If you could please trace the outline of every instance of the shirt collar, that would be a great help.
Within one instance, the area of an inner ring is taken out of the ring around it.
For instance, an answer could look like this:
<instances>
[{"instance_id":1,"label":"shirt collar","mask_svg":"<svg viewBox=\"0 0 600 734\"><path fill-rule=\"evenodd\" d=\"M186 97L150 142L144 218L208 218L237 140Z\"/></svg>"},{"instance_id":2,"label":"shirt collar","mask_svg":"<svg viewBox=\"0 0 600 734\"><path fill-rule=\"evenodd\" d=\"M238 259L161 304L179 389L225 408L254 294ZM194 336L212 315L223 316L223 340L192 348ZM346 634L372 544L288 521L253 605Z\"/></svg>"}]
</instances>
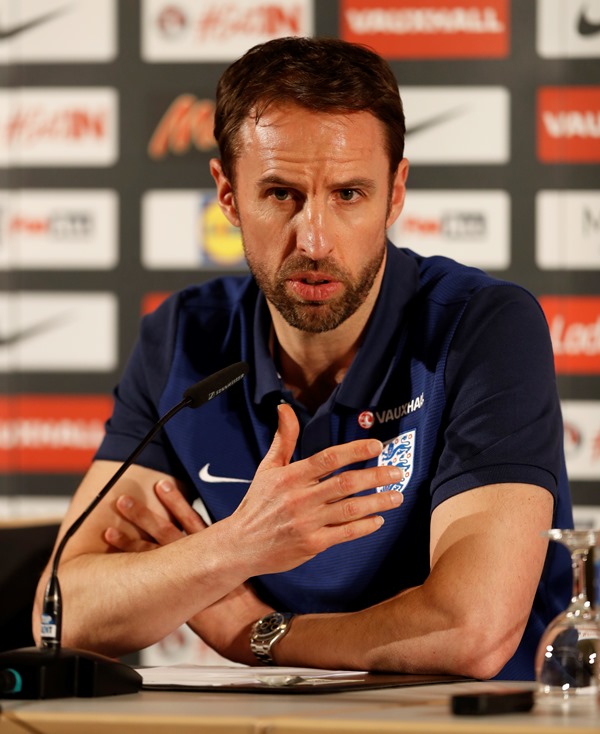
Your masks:
<instances>
[{"instance_id":1,"label":"shirt collar","mask_svg":"<svg viewBox=\"0 0 600 734\"><path fill-rule=\"evenodd\" d=\"M360 410L370 405L375 405L384 386L391 361L397 352L397 345L402 327L405 307L417 291L419 280L418 265L414 258L388 241L386 264L379 295L365 331L363 340L353 361L341 384L335 401L349 408Z\"/></svg>"},{"instance_id":2,"label":"shirt collar","mask_svg":"<svg viewBox=\"0 0 600 734\"><path fill-rule=\"evenodd\" d=\"M272 321L264 294L259 290L254 313L253 335L254 341L254 365L255 385L254 400L257 405L269 394L275 392L281 392L283 386L272 358L270 347L270 337L272 326Z\"/></svg>"},{"instance_id":3,"label":"shirt collar","mask_svg":"<svg viewBox=\"0 0 600 734\"><path fill-rule=\"evenodd\" d=\"M384 383L390 360L389 355L394 353L406 305L417 290L419 278L417 264L414 258L388 241L386 263L379 295L368 323L362 343L335 396L336 403L358 410L375 403ZM269 344L272 323L265 296L260 292L255 306L253 332L254 344L255 403L259 403L270 393L281 392L282 384L271 355Z\"/></svg>"}]
</instances>

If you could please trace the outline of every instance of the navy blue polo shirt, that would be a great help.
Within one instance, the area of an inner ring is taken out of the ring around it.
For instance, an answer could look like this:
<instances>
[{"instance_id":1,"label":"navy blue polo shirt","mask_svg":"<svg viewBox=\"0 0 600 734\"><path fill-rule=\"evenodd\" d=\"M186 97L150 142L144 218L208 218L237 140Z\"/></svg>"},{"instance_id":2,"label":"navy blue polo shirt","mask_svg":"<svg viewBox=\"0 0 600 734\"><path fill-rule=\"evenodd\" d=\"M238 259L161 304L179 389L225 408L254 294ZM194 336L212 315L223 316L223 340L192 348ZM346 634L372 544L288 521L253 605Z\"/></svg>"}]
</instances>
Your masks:
<instances>
[{"instance_id":1,"label":"navy blue polo shirt","mask_svg":"<svg viewBox=\"0 0 600 734\"><path fill-rule=\"evenodd\" d=\"M404 469L403 481L377 490L402 491L405 502L385 515L385 523L375 534L331 548L292 571L258 577L252 581L261 597L278 610L306 613L355 611L376 603L423 582L429 573L429 529L431 512L444 500L469 489L490 484L519 482L543 486L555 497L554 527L572 527L571 507L562 448L562 425L547 324L536 300L525 290L443 257L426 258L389 244L382 287L356 357L340 384L313 415L296 403L282 384L269 350L271 322L266 302L251 277L224 277L177 293L143 321L140 336L115 395L115 408L96 458L122 461L160 416L180 400L185 388L226 365L245 359L252 369L244 381L199 409L181 411L138 459L139 464L174 476L194 487L215 522L231 514L242 500L257 467L270 446L277 425L277 404L284 400L293 403L302 426L293 461L309 456L325 447L363 437L377 437L385 444L381 456L369 463L396 464ZM522 679L533 678L533 657L538 638L549 621L567 605L570 591L570 564L552 543L529 621L519 649L498 677Z\"/></svg>"}]
</instances>

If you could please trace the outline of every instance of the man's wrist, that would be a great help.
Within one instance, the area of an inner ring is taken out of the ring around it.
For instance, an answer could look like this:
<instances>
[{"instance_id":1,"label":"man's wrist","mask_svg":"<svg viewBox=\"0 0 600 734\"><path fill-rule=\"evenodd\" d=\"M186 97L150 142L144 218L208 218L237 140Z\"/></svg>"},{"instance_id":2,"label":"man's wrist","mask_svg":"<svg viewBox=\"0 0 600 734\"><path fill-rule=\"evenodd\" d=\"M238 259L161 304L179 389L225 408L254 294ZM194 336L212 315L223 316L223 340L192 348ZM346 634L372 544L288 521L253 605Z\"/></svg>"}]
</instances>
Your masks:
<instances>
[{"instance_id":1,"label":"man's wrist","mask_svg":"<svg viewBox=\"0 0 600 734\"><path fill-rule=\"evenodd\" d=\"M289 631L294 615L290 613L272 612L254 622L250 632L250 647L253 654L260 663L266 665L274 665L273 650L276 645Z\"/></svg>"}]
</instances>

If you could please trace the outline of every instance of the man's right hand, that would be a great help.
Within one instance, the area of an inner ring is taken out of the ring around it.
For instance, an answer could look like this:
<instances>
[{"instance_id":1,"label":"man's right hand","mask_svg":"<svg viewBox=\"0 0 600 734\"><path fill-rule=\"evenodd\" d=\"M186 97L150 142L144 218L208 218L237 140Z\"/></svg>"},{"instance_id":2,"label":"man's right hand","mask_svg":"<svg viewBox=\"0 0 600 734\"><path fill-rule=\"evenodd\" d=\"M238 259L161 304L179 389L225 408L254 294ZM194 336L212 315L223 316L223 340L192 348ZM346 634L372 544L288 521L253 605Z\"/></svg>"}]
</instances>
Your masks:
<instances>
[{"instance_id":1,"label":"man's right hand","mask_svg":"<svg viewBox=\"0 0 600 734\"><path fill-rule=\"evenodd\" d=\"M398 507L404 497L398 492L377 492L356 496L359 492L398 482L403 476L402 470L391 465L343 471L344 467L378 457L383 447L379 440L365 439L327 448L306 459L291 463L299 432L298 420L291 406L282 403L279 407L279 424L272 445L258 468L251 486L236 511L220 522L230 527L240 550L240 562L248 566L249 576L285 571L300 565L331 546L372 534L384 523L379 513Z\"/></svg>"},{"instance_id":2,"label":"man's right hand","mask_svg":"<svg viewBox=\"0 0 600 734\"><path fill-rule=\"evenodd\" d=\"M360 440L328 448L304 460L290 464L298 436L299 426L297 418L289 405L280 405L279 410L279 425L270 449L258 468L247 494L232 515L220 521L220 525L235 529L235 545L240 547L240 560L250 564L248 578L265 573L276 573L294 568L331 546L370 534L381 526L383 519L377 513L392 509L401 503L402 495L396 491L354 496L358 492L398 481L403 475L399 468L386 466L336 472L348 465L376 457L382 449L381 442L372 439ZM120 514L137 528L136 536L129 539L116 528L109 528L104 538L109 544L122 550L149 550L155 544L165 545L202 530L207 526L171 482L160 481L155 486L155 493L167 513L166 517L150 510L145 504L127 496L119 497L116 506Z\"/></svg>"}]
</instances>

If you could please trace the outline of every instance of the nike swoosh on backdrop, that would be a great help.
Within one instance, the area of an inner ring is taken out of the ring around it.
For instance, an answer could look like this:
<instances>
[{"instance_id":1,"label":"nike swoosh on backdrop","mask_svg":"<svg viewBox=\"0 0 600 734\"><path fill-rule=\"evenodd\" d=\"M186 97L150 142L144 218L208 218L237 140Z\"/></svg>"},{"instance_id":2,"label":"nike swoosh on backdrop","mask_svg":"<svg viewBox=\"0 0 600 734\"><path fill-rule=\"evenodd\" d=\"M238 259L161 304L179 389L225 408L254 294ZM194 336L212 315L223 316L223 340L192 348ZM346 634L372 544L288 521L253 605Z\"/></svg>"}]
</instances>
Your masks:
<instances>
[{"instance_id":1,"label":"nike swoosh on backdrop","mask_svg":"<svg viewBox=\"0 0 600 734\"><path fill-rule=\"evenodd\" d=\"M67 314L59 315L25 328L8 335L0 335L0 348L14 345L26 339L49 330L54 327L59 323L65 320Z\"/></svg>"},{"instance_id":2,"label":"nike swoosh on backdrop","mask_svg":"<svg viewBox=\"0 0 600 734\"><path fill-rule=\"evenodd\" d=\"M250 484L251 480L237 478L233 478L217 476L210 474L209 468L210 464L208 463L202 467L199 472L198 475L201 480L207 483L241 483Z\"/></svg>"},{"instance_id":3,"label":"nike swoosh on backdrop","mask_svg":"<svg viewBox=\"0 0 600 734\"><path fill-rule=\"evenodd\" d=\"M462 114L463 114L464 108L460 107L453 110L449 110L440 114L425 120L407 129L406 134L407 137L424 131L441 124Z\"/></svg>"},{"instance_id":4,"label":"nike swoosh on backdrop","mask_svg":"<svg viewBox=\"0 0 600 734\"><path fill-rule=\"evenodd\" d=\"M62 7L26 22L10 27L4 27L0 25L0 41L10 39L47 22L53 18L65 12L66 7Z\"/></svg>"},{"instance_id":5,"label":"nike swoosh on backdrop","mask_svg":"<svg viewBox=\"0 0 600 734\"><path fill-rule=\"evenodd\" d=\"M577 29L580 35L584 36L588 36L595 35L600 33L600 22L594 22L589 20L586 16L586 12L587 8L582 8L580 12Z\"/></svg>"}]
</instances>

